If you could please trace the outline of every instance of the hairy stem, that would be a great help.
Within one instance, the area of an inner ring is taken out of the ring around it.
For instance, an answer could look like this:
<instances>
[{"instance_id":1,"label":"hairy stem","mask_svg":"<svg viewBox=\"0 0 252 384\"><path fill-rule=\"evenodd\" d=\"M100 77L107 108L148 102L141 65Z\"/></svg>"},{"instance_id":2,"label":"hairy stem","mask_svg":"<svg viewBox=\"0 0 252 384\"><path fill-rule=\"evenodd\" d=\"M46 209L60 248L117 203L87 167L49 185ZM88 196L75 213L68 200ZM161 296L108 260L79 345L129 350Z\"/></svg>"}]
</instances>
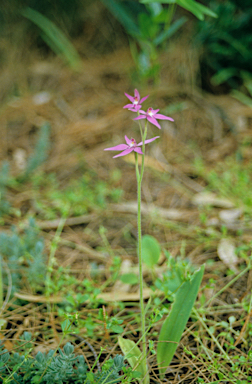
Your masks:
<instances>
[{"instance_id":1,"label":"hairy stem","mask_svg":"<svg viewBox=\"0 0 252 384\"><path fill-rule=\"evenodd\" d=\"M141 170L139 174L138 157L137 152L135 158L136 166L137 188L137 196L138 208L137 213L138 211L137 217L138 239L138 255L139 275L139 279L140 301L141 323L142 343L143 358L147 367L147 347L146 343L145 322L145 313L143 293L143 272L142 249L142 240L141 217L141 191L142 183L144 168L145 142L147 134L147 123L146 123L144 132L143 134L141 130L142 136L142 143L143 141L142 150L143 153L142 158Z\"/></svg>"},{"instance_id":2,"label":"hairy stem","mask_svg":"<svg viewBox=\"0 0 252 384\"><path fill-rule=\"evenodd\" d=\"M138 196L138 215L137 219L138 235L138 253L139 275L139 279L140 299L140 303L141 321L142 343L142 347L144 355L146 356L146 346L145 325L145 313L144 309L143 288L143 272L142 251L142 243L141 222L141 178L138 182L137 194Z\"/></svg>"}]
</instances>

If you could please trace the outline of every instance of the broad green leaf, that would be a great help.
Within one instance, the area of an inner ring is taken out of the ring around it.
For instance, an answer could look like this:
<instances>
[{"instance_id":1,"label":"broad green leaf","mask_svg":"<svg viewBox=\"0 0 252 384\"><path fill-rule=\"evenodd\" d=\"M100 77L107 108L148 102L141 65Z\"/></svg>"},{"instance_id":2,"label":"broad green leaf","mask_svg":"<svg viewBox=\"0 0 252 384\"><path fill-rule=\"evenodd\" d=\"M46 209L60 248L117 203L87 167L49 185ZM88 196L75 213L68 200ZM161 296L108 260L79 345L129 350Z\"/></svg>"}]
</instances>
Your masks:
<instances>
[{"instance_id":1,"label":"broad green leaf","mask_svg":"<svg viewBox=\"0 0 252 384\"><path fill-rule=\"evenodd\" d=\"M120 279L123 283L133 285L138 283L138 276L136 274L132 273L126 273L128 274L124 274L120 276Z\"/></svg>"},{"instance_id":2,"label":"broad green leaf","mask_svg":"<svg viewBox=\"0 0 252 384\"><path fill-rule=\"evenodd\" d=\"M112 332L117 333L118 333L118 334L123 332L124 331L123 327L122 327L119 325L112 325L110 329Z\"/></svg>"},{"instance_id":3,"label":"broad green leaf","mask_svg":"<svg viewBox=\"0 0 252 384\"><path fill-rule=\"evenodd\" d=\"M121 349L133 370L135 367L137 371L141 373L141 377L139 381L144 384L149 384L150 380L148 372L148 368L145 364L144 360L142 358L142 353L141 351L135 343L134 341L126 339L125 339L121 337L118 338L119 344L119 345Z\"/></svg>"},{"instance_id":4,"label":"broad green leaf","mask_svg":"<svg viewBox=\"0 0 252 384\"><path fill-rule=\"evenodd\" d=\"M62 331L65 335L71 331L71 323L69 319L65 319L67 320L64 320L61 324Z\"/></svg>"},{"instance_id":5,"label":"broad green leaf","mask_svg":"<svg viewBox=\"0 0 252 384\"><path fill-rule=\"evenodd\" d=\"M6 328L7 322L5 319L0 318L0 330L2 330Z\"/></svg>"},{"instance_id":6,"label":"broad green leaf","mask_svg":"<svg viewBox=\"0 0 252 384\"><path fill-rule=\"evenodd\" d=\"M157 359L159 367L160 377L162 378L173 357L188 320L199 290L204 271L204 265L201 269L194 273L191 280L185 281L178 290L173 304L170 313L164 322L161 329L158 342L157 353Z\"/></svg>"},{"instance_id":7,"label":"broad green leaf","mask_svg":"<svg viewBox=\"0 0 252 384\"><path fill-rule=\"evenodd\" d=\"M41 378L41 373L40 375L36 375L32 377L31 382L35 384L38 383L39 383L39 382Z\"/></svg>"},{"instance_id":8,"label":"broad green leaf","mask_svg":"<svg viewBox=\"0 0 252 384\"><path fill-rule=\"evenodd\" d=\"M143 261L148 267L153 268L156 263L157 265L160 256L161 250L160 246L157 240L152 236L148 235L144 235L142 239L142 255Z\"/></svg>"},{"instance_id":9,"label":"broad green leaf","mask_svg":"<svg viewBox=\"0 0 252 384\"><path fill-rule=\"evenodd\" d=\"M158 23L153 22L153 17L150 15L146 13L140 13L138 17L138 22L142 39L153 39L157 34L160 28L158 24Z\"/></svg>"}]
</instances>

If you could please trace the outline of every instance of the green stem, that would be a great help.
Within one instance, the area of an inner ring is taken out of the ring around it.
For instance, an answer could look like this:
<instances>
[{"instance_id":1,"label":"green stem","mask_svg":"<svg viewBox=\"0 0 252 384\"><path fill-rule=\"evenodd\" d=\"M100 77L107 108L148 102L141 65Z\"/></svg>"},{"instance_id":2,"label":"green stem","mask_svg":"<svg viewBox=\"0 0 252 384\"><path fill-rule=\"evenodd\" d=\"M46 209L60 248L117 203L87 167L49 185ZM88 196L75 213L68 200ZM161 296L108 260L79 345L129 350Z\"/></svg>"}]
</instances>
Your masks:
<instances>
[{"instance_id":1,"label":"green stem","mask_svg":"<svg viewBox=\"0 0 252 384\"><path fill-rule=\"evenodd\" d=\"M230 286L234 284L234 282L240 279L242 275L246 274L247 272L251 270L251 263L249 260L249 265L241 272L236 276L220 290L207 301L204 306L206 307L210 305L211 302L223 292Z\"/></svg>"},{"instance_id":2,"label":"green stem","mask_svg":"<svg viewBox=\"0 0 252 384\"><path fill-rule=\"evenodd\" d=\"M143 141L142 150L143 154L142 157L141 172L141 177L140 175L141 182L143 178L144 168L145 151L145 142L147 134L147 122L145 125L145 129L143 134L142 135L142 143Z\"/></svg>"},{"instance_id":3,"label":"green stem","mask_svg":"<svg viewBox=\"0 0 252 384\"><path fill-rule=\"evenodd\" d=\"M164 30L168 30L170 28L171 22L175 13L176 9L176 4L170 4L169 7L167 17L165 21L165 23Z\"/></svg>"},{"instance_id":4,"label":"green stem","mask_svg":"<svg viewBox=\"0 0 252 384\"><path fill-rule=\"evenodd\" d=\"M147 347L146 343L145 320L145 311L143 293L143 284L144 286L143 277L143 272L142 249L142 241L141 218L141 190L144 168L145 143L145 141L147 134L147 123L146 121L144 133L143 134L141 129L142 143L143 141L142 150L143 154L142 157L141 172L139 173L138 159L138 155L136 152L135 155L136 174L137 182L137 200L138 204L137 217L138 239L138 255L139 275L139 279L140 301L141 322L142 344L143 358L147 367Z\"/></svg>"},{"instance_id":5,"label":"green stem","mask_svg":"<svg viewBox=\"0 0 252 384\"><path fill-rule=\"evenodd\" d=\"M145 326L145 313L144 309L143 290L143 271L142 250L142 243L141 222L141 178L139 178L138 183L137 193L138 207L137 225L138 229L138 253L139 275L139 280L140 296L140 300L141 322L141 330L143 339L142 341L142 345L143 353L146 354L146 347Z\"/></svg>"},{"instance_id":6,"label":"green stem","mask_svg":"<svg viewBox=\"0 0 252 384\"><path fill-rule=\"evenodd\" d=\"M50 293L51 287L51 277L55 260L55 255L60 239L60 237L64 227L68 212L68 211L64 213L62 218L61 218L53 240L51 244L51 248L49 257L48 262L47 271L45 281L45 292L47 297L49 297L51 292Z\"/></svg>"}]
</instances>

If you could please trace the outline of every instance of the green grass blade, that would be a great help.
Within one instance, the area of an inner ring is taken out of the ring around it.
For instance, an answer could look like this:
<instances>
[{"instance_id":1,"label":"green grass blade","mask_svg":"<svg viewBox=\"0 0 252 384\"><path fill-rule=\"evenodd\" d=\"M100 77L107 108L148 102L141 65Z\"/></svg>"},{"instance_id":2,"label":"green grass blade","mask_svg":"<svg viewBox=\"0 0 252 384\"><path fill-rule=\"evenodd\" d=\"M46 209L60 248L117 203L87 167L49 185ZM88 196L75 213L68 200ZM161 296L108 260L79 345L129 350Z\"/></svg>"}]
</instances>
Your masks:
<instances>
[{"instance_id":1,"label":"green grass blade","mask_svg":"<svg viewBox=\"0 0 252 384\"><path fill-rule=\"evenodd\" d=\"M211 82L216 86L217 86L226 82L232 77L239 74L237 68L233 68L229 67L231 68L223 68L219 71L213 76L211 78Z\"/></svg>"},{"instance_id":2,"label":"green grass blade","mask_svg":"<svg viewBox=\"0 0 252 384\"><path fill-rule=\"evenodd\" d=\"M205 15L210 16L216 18L218 17L215 12L214 12L205 6L193 0L177 0L176 3L180 6L186 9L193 14L200 20L204 20L204 17Z\"/></svg>"},{"instance_id":3,"label":"green grass blade","mask_svg":"<svg viewBox=\"0 0 252 384\"><path fill-rule=\"evenodd\" d=\"M74 69L78 69L81 63L81 59L78 53L72 44L60 29L50 20L40 13L28 7L21 11L21 14L28 19L38 26L43 32L46 36L45 42L54 50L56 54L63 56L70 66L70 67Z\"/></svg>"},{"instance_id":4,"label":"green grass blade","mask_svg":"<svg viewBox=\"0 0 252 384\"><path fill-rule=\"evenodd\" d=\"M174 22L169 29L164 31L152 41L155 46L157 46L167 39L169 38L179 30L179 28L181 28L188 19L188 18L184 16Z\"/></svg>"},{"instance_id":5,"label":"green grass blade","mask_svg":"<svg viewBox=\"0 0 252 384\"><path fill-rule=\"evenodd\" d=\"M151 3L156 3L171 4L176 4L177 2L177 0L140 0L140 3L146 4Z\"/></svg>"},{"instance_id":6,"label":"green grass blade","mask_svg":"<svg viewBox=\"0 0 252 384\"><path fill-rule=\"evenodd\" d=\"M143 384L149 384L150 380L148 372L148 368L145 364L145 362L143 358L143 355L141 351L135 343L134 341L120 337L118 339L120 347L125 356L129 363L132 368L132 369L136 368L136 371L140 372L141 376L138 380Z\"/></svg>"},{"instance_id":7,"label":"green grass blade","mask_svg":"<svg viewBox=\"0 0 252 384\"><path fill-rule=\"evenodd\" d=\"M157 358L161 380L176 351L177 345L180 340L188 320L199 290L204 271L204 265L201 269L194 273L192 279L184 282L180 287L176 295L174 303L172 305L171 311L162 326L159 337L157 351Z\"/></svg>"},{"instance_id":8,"label":"green grass blade","mask_svg":"<svg viewBox=\"0 0 252 384\"><path fill-rule=\"evenodd\" d=\"M204 15L210 16L215 18L218 17L217 14L205 6L199 3L194 0L140 0L140 2L146 4L150 3L155 2L166 4L176 4L182 7L190 12L195 15L198 19L203 20L204 20Z\"/></svg>"},{"instance_id":9,"label":"green grass blade","mask_svg":"<svg viewBox=\"0 0 252 384\"><path fill-rule=\"evenodd\" d=\"M123 5L123 2L114 0L102 0L103 3L109 10L114 16L122 25L130 35L136 38L140 36L140 32L138 27L137 24L127 8ZM132 11L134 12L134 7ZM134 5L134 2L131 4Z\"/></svg>"},{"instance_id":10,"label":"green grass blade","mask_svg":"<svg viewBox=\"0 0 252 384\"><path fill-rule=\"evenodd\" d=\"M232 96L238 100L245 105L251 108L252 108L252 98L249 97L245 94L241 92L236 90L232 90L231 95Z\"/></svg>"}]
</instances>

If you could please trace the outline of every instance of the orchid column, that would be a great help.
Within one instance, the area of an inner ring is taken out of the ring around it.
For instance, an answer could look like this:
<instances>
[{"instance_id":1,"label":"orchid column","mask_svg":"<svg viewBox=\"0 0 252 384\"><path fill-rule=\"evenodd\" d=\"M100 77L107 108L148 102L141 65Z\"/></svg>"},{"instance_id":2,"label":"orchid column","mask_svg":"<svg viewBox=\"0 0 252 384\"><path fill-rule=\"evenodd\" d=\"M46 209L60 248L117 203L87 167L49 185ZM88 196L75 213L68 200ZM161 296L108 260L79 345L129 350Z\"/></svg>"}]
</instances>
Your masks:
<instances>
[{"instance_id":1,"label":"orchid column","mask_svg":"<svg viewBox=\"0 0 252 384\"><path fill-rule=\"evenodd\" d=\"M129 139L125 134L126 144L120 144L110 148L106 148L105 150L123 151L119 154L112 157L115 158L126 155L132 152L135 152L135 161L137 184L138 215L137 219L138 233L138 252L139 274L140 304L141 316L142 349L143 353L143 358L146 362L147 366L147 349L146 345L145 322L144 300L143 295L142 249L141 215L141 190L144 168L145 144L150 143L160 137L158 136L146 140L147 136L147 126L148 122L154 125L158 128L161 129L157 119L174 121L173 119L158 113L159 109L155 110L152 108L148 108L146 112L141 110L142 104L148 97L148 95L141 99L138 91L136 88L133 97L125 93L126 97L132 102L123 107L139 115L133 119L135 120L146 119L145 124L144 131L140 123L139 124L141 137L142 141L137 144L134 138ZM138 163L138 155L142 155L142 160L140 170Z\"/></svg>"}]
</instances>

